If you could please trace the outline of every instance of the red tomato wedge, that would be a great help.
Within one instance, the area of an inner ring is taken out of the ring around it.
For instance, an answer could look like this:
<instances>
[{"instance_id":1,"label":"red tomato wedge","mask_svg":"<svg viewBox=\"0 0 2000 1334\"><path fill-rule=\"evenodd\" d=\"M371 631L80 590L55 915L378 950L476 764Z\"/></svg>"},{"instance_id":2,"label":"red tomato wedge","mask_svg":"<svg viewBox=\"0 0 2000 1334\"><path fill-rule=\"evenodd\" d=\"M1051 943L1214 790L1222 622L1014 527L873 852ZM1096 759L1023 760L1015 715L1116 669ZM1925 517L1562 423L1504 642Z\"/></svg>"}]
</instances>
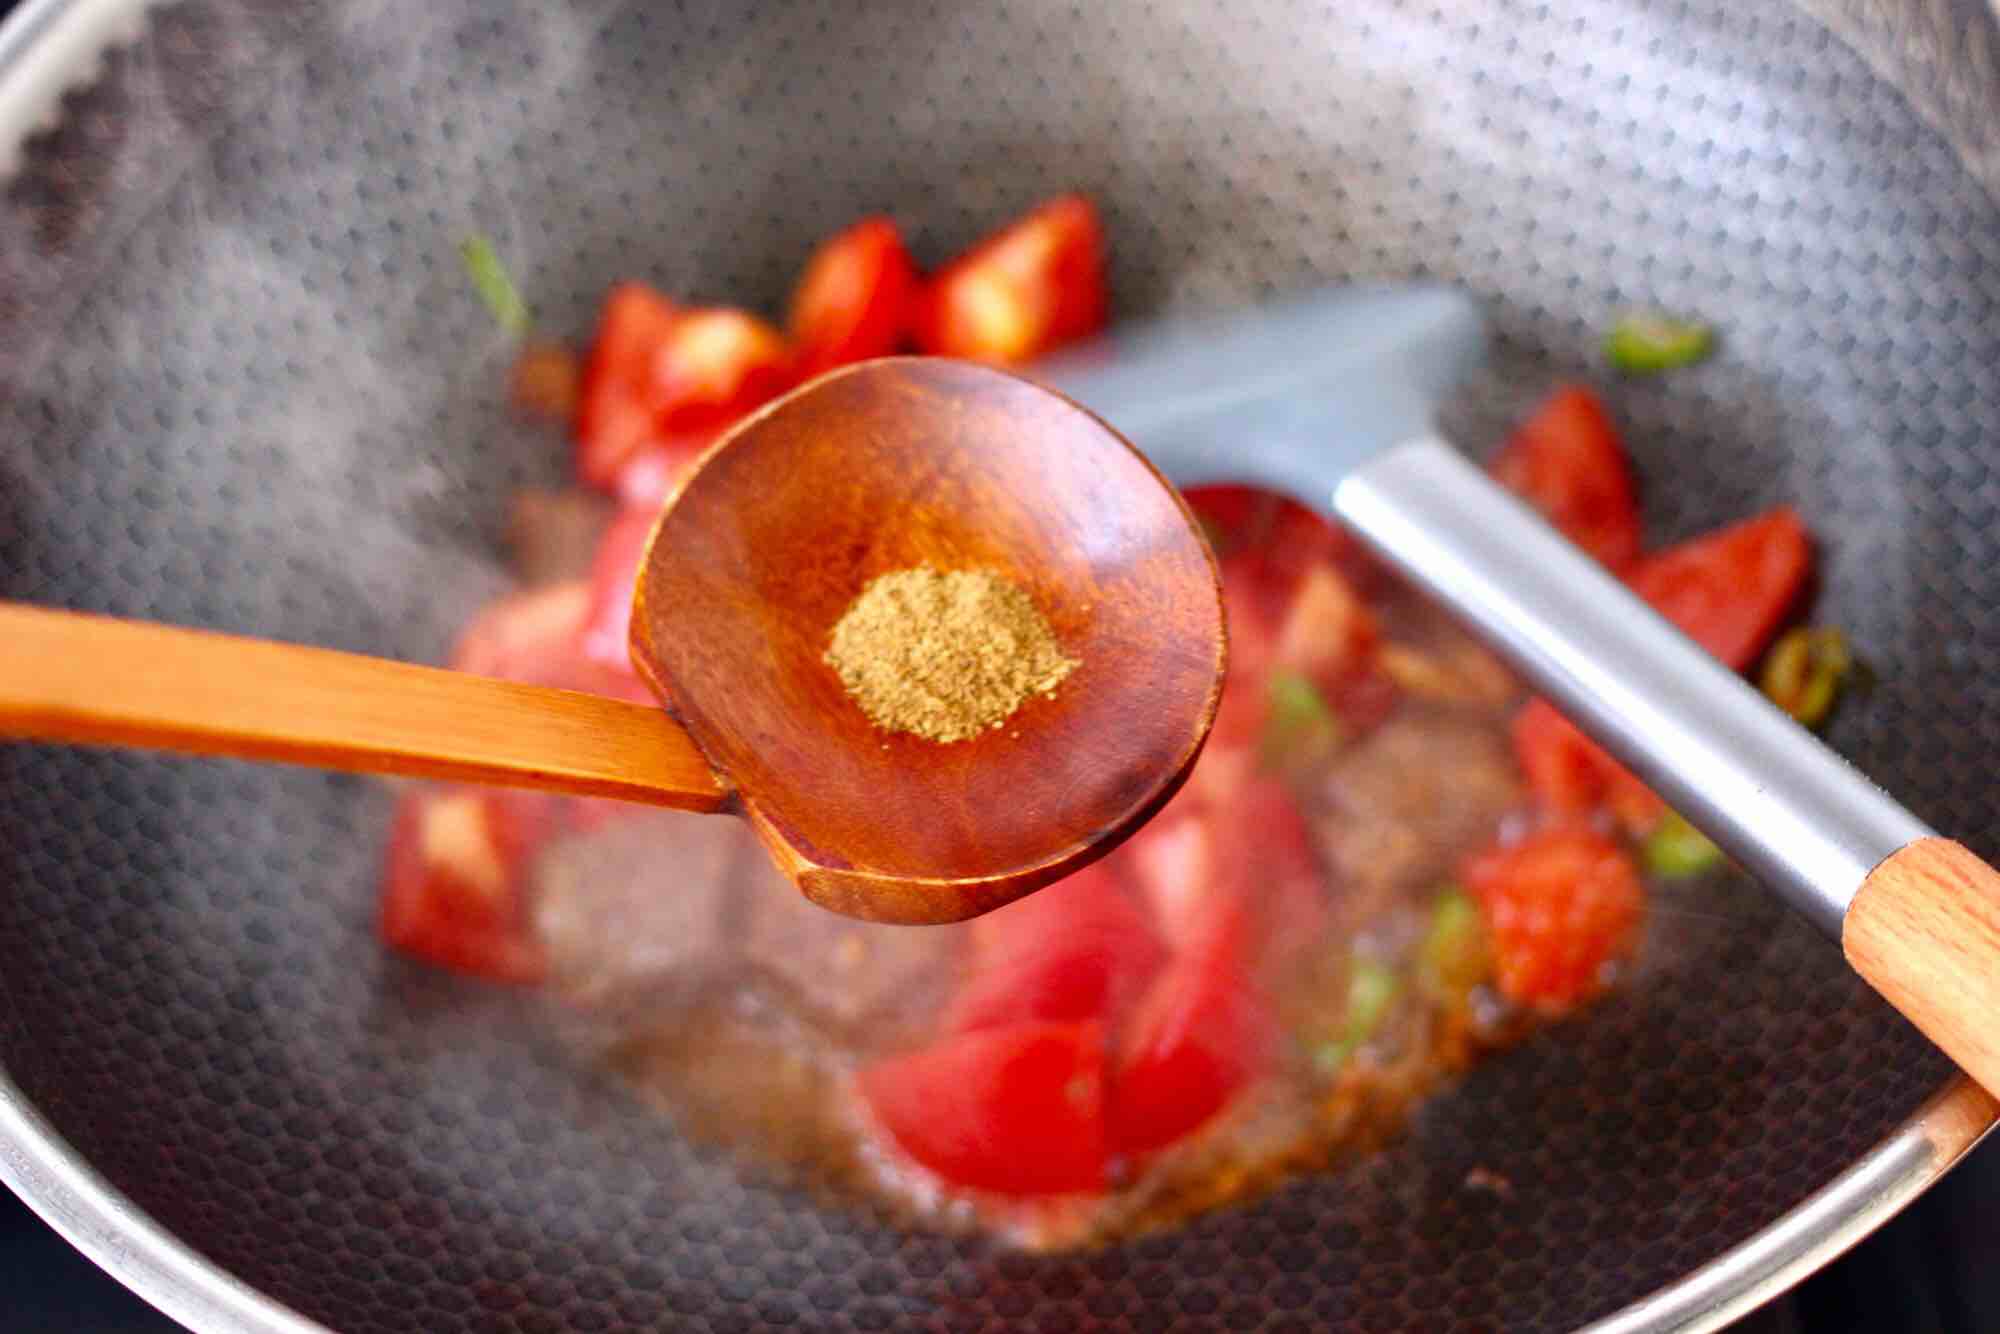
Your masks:
<instances>
[{"instance_id":1,"label":"red tomato wedge","mask_svg":"<svg viewBox=\"0 0 2000 1334\"><path fill-rule=\"evenodd\" d=\"M1796 600L1812 569L1811 535L1793 509L1783 506L1756 517L1681 543L1641 560L1626 579L1641 597L1720 660L1741 672L1753 664Z\"/></svg>"},{"instance_id":2,"label":"red tomato wedge","mask_svg":"<svg viewBox=\"0 0 2000 1334\"><path fill-rule=\"evenodd\" d=\"M874 1063L857 1076L860 1095L884 1130L910 1158L952 1184L1009 1195L1094 1192L1105 1185L1104 1032L1102 1024L1032 1022L952 1034L925 1048Z\"/></svg>"},{"instance_id":3,"label":"red tomato wedge","mask_svg":"<svg viewBox=\"0 0 2000 1334\"><path fill-rule=\"evenodd\" d=\"M1604 964L1630 951L1643 913L1643 891L1636 867L1624 849L1596 832L1574 827L1556 827L1470 858L1463 869L1465 885L1479 902L1492 939L1499 990L1513 1000L1555 1012L1570 1008L1602 989Z\"/></svg>"},{"instance_id":4,"label":"red tomato wedge","mask_svg":"<svg viewBox=\"0 0 2000 1334\"><path fill-rule=\"evenodd\" d=\"M1163 940L1177 951L1191 940L1214 881L1214 843L1207 808L1185 792L1130 837L1106 861L1133 886ZM1210 749L1197 764L1209 763Z\"/></svg>"},{"instance_id":5,"label":"red tomato wedge","mask_svg":"<svg viewBox=\"0 0 2000 1334\"><path fill-rule=\"evenodd\" d=\"M1274 1015L1247 975L1236 936L1227 929L1215 931L1183 952L1156 978L1125 1023L1110 1071L1109 1144L1115 1155L1139 1155L1162 1149L1201 1127L1222 1110L1267 1066L1279 1035Z\"/></svg>"},{"instance_id":6,"label":"red tomato wedge","mask_svg":"<svg viewBox=\"0 0 2000 1334\"><path fill-rule=\"evenodd\" d=\"M1629 465L1613 424L1599 399L1586 388L1570 386L1557 390L1515 434L1490 463L1495 478L1533 504L1574 543L1612 569L1622 569L1640 554L1640 519Z\"/></svg>"},{"instance_id":7,"label":"red tomato wedge","mask_svg":"<svg viewBox=\"0 0 2000 1334\"><path fill-rule=\"evenodd\" d=\"M1103 329L1108 317L1103 231L1093 204L1078 194L1052 199L973 248L936 275L921 293L915 339L923 352L1006 365L1022 365L1066 343Z\"/></svg>"},{"instance_id":8,"label":"red tomato wedge","mask_svg":"<svg viewBox=\"0 0 2000 1334\"><path fill-rule=\"evenodd\" d=\"M720 308L679 310L643 284L628 283L615 288L606 299L593 348L585 366L577 419L577 472L584 484L611 490L632 460L655 450L666 454L682 466L692 461L720 430L791 385L795 373L790 349L776 329L743 311Z\"/></svg>"},{"instance_id":9,"label":"red tomato wedge","mask_svg":"<svg viewBox=\"0 0 2000 1334\"><path fill-rule=\"evenodd\" d=\"M597 332L583 372L575 424L578 476L586 485L610 488L622 464L659 438L657 399L653 386L654 362L674 329L678 313L666 299L641 283L624 283L610 290L601 309Z\"/></svg>"},{"instance_id":10,"label":"red tomato wedge","mask_svg":"<svg viewBox=\"0 0 2000 1334\"><path fill-rule=\"evenodd\" d=\"M1126 842L1108 861L1133 884L1168 946L1180 954L1225 938L1245 967L1281 963L1294 948L1311 943L1323 922L1327 906L1326 881L1313 847L1311 832L1295 801L1280 781L1246 766L1229 766L1229 787L1216 783L1204 788L1205 802L1181 797Z\"/></svg>"},{"instance_id":11,"label":"red tomato wedge","mask_svg":"<svg viewBox=\"0 0 2000 1334\"><path fill-rule=\"evenodd\" d=\"M784 338L775 328L742 310L708 307L682 312L653 361L652 380L658 425L669 437L713 433L788 388L794 379L793 356Z\"/></svg>"},{"instance_id":12,"label":"red tomato wedge","mask_svg":"<svg viewBox=\"0 0 2000 1334\"><path fill-rule=\"evenodd\" d=\"M630 655L630 630L632 606L642 556L658 515L656 511L632 509L624 511L606 530L592 563L589 612L579 628L577 643L583 657L598 666L636 678Z\"/></svg>"},{"instance_id":13,"label":"red tomato wedge","mask_svg":"<svg viewBox=\"0 0 2000 1334\"><path fill-rule=\"evenodd\" d=\"M1165 960L1165 953L1144 912L1102 862L978 920L973 927L973 974L952 1003L943 1025L947 1032L996 1027L1032 1020L1069 1021L1107 1018L1140 990Z\"/></svg>"},{"instance_id":14,"label":"red tomato wedge","mask_svg":"<svg viewBox=\"0 0 2000 1334\"><path fill-rule=\"evenodd\" d=\"M1317 938L1328 909L1327 883L1306 820L1291 792L1275 776L1251 774L1237 791L1214 808L1214 889L1210 897L1217 903L1239 905L1247 966L1281 969ZM1227 920L1229 909L1222 909L1201 930L1212 931Z\"/></svg>"},{"instance_id":15,"label":"red tomato wedge","mask_svg":"<svg viewBox=\"0 0 2000 1334\"><path fill-rule=\"evenodd\" d=\"M379 932L388 946L438 966L495 981L529 984L541 980L546 966L542 950L530 931L525 900L525 863L548 831L553 802L545 796L461 787L413 792L402 797L391 832L379 916Z\"/></svg>"},{"instance_id":16,"label":"red tomato wedge","mask_svg":"<svg viewBox=\"0 0 2000 1334\"><path fill-rule=\"evenodd\" d=\"M1650 831L1665 812L1665 803L1634 775L1588 737L1544 699L1537 698L1524 705L1512 724L1511 736L1515 755L1530 789L1544 809L1564 816L1582 816L1600 807L1608 808L1627 830L1638 836Z\"/></svg>"},{"instance_id":17,"label":"red tomato wedge","mask_svg":"<svg viewBox=\"0 0 2000 1334\"><path fill-rule=\"evenodd\" d=\"M801 377L810 377L840 365L895 353L903 347L914 324L920 277L893 220L877 217L864 220L826 240L810 258L791 300L787 328L799 352Z\"/></svg>"},{"instance_id":18,"label":"red tomato wedge","mask_svg":"<svg viewBox=\"0 0 2000 1334\"><path fill-rule=\"evenodd\" d=\"M1780 508L1643 558L1626 576L1636 593L1716 657L1740 671L1750 666L1783 621L1811 573L1811 535L1793 510ZM1513 745L1530 787L1544 806L1559 813L1580 814L1600 804L1608 805L1628 829L1643 834L1655 824L1665 809L1659 798L1542 699L1527 704L1513 725Z\"/></svg>"}]
</instances>

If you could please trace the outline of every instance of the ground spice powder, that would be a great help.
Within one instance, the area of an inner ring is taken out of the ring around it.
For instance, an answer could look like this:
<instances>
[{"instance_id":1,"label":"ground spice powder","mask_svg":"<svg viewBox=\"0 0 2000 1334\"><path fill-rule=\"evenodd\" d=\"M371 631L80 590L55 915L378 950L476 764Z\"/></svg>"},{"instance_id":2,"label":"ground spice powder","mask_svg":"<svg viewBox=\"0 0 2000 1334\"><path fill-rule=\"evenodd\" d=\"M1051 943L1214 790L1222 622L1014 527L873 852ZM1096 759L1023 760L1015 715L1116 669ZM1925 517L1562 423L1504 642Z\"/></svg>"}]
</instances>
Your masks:
<instances>
[{"instance_id":1,"label":"ground spice powder","mask_svg":"<svg viewBox=\"0 0 2000 1334\"><path fill-rule=\"evenodd\" d=\"M908 732L938 742L955 742L999 726L1033 694L1051 694L1079 663L1065 656L1051 629L1028 595L1012 582L986 571L941 572L927 566L882 574L868 584L835 625L825 659L868 718L884 730Z\"/></svg>"}]
</instances>

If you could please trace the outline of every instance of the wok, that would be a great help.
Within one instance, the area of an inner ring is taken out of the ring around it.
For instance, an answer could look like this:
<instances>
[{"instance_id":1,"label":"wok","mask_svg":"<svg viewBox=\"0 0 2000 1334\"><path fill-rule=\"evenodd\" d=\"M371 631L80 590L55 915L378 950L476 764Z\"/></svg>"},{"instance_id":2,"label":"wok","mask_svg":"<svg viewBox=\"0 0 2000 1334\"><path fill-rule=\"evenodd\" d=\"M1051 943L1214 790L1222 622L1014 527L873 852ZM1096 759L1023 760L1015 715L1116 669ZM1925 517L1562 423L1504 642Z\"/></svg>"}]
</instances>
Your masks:
<instances>
[{"instance_id":1,"label":"wok","mask_svg":"<svg viewBox=\"0 0 2000 1334\"><path fill-rule=\"evenodd\" d=\"M613 279L775 308L810 243L845 218L893 210L933 263L1042 194L1084 187L1105 207L1119 308L1135 317L1223 308L1331 280L1419 277L1466 285L1493 317L1499 354L1448 410L1452 438L1490 444L1557 376L1603 378L1595 337L1628 306L1697 312L1724 328L1727 354L1697 372L1612 387L1641 472L1654 542L1789 499L1822 535L1821 619L1843 624L1881 681L1829 736L1933 824L1998 853L2000 494L1988 459L2000 422L2000 251L1992 15L1978 4L1515 3L843 5L191 0L33 0L0 35L0 596L437 661L466 610L502 587L498 537L510 491L561 477L559 451L503 411L504 341L463 291L453 243L478 229L513 257L548 330L581 332ZM543 1006L386 958L372 937L373 885L390 795L371 781L186 760L12 745L0 765L0 1177L107 1268L185 1324L219 1330L1251 1327L1486 1330L1714 1328L1838 1253L1950 1166L1995 1113L1805 926L1741 881L1662 896L1635 977L1609 1000L1476 1071L1381 1155L1159 1235L1085 1255L1034 1257L924 1234L732 1166L595 1069Z\"/></svg>"}]
</instances>

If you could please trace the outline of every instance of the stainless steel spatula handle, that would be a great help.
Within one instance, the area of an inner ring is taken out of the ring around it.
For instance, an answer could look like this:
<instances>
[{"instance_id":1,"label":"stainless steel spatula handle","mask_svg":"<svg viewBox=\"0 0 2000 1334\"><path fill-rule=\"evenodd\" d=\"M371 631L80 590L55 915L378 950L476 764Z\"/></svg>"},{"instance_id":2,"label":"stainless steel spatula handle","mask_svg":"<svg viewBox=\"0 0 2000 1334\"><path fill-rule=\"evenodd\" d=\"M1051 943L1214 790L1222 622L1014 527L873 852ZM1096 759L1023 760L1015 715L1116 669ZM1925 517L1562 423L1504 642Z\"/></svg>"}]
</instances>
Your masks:
<instances>
[{"instance_id":1,"label":"stainless steel spatula handle","mask_svg":"<svg viewBox=\"0 0 2000 1334\"><path fill-rule=\"evenodd\" d=\"M1330 496L1335 513L1384 557L1445 602L1573 719L1740 863L1835 939L1862 881L1892 853L1934 832L1828 747L1652 610L1446 442L1428 436L1395 447L1341 480Z\"/></svg>"}]
</instances>

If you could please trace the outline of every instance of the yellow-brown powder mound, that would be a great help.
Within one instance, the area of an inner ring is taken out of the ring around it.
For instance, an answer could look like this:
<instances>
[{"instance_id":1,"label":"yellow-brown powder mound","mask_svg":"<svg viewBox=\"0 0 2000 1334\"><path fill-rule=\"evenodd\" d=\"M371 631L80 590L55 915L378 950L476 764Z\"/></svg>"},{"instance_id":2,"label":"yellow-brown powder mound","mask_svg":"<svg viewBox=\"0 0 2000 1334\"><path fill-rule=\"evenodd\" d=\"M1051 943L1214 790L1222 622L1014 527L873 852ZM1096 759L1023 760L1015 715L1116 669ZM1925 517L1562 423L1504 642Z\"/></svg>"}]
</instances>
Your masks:
<instances>
[{"instance_id":1,"label":"yellow-brown powder mound","mask_svg":"<svg viewBox=\"0 0 2000 1334\"><path fill-rule=\"evenodd\" d=\"M1051 694L1078 664L1065 656L1049 625L1022 588L988 571L941 572L927 566L884 574L870 582L835 625L825 659L868 718L884 730L909 732L936 742L958 742L1001 724L1033 694Z\"/></svg>"}]
</instances>

